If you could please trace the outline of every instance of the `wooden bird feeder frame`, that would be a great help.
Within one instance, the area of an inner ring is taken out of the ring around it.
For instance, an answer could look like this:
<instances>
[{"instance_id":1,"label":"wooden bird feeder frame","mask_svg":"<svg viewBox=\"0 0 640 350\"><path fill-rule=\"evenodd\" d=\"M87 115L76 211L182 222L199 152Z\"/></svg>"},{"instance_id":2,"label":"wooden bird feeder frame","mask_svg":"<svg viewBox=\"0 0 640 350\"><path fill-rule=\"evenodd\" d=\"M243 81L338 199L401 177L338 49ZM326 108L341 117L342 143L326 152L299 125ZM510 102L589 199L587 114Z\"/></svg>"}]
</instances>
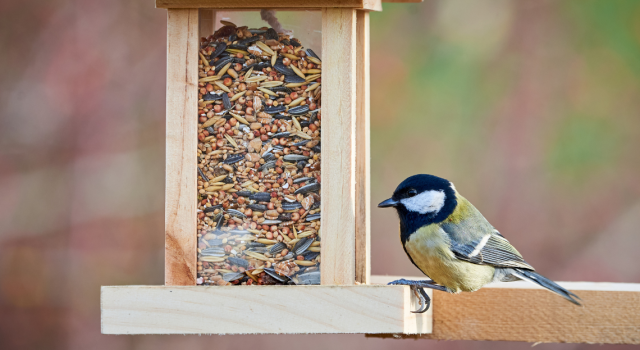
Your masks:
<instances>
[{"instance_id":1,"label":"wooden bird feeder frame","mask_svg":"<svg viewBox=\"0 0 640 350\"><path fill-rule=\"evenodd\" d=\"M370 276L369 177L369 11L381 11L381 0L156 0L156 8L166 8L168 13L167 52L165 228L165 286L104 286L101 291L102 334L220 334L363 333L375 336L421 337L435 339L501 340L541 342L640 343L640 285L608 283L562 283L569 289L577 291L586 306L578 307L541 289L518 282L455 296L436 291L431 309L423 314L413 314L416 304L409 287L383 285L396 277ZM272 9L284 11L313 10L322 11L323 92L322 243L321 286L196 286L196 220L197 182L196 165L198 93L198 57L200 37L213 33L216 10L237 11ZM384 2L417 2L421 0L387 0Z\"/></svg>"}]
</instances>

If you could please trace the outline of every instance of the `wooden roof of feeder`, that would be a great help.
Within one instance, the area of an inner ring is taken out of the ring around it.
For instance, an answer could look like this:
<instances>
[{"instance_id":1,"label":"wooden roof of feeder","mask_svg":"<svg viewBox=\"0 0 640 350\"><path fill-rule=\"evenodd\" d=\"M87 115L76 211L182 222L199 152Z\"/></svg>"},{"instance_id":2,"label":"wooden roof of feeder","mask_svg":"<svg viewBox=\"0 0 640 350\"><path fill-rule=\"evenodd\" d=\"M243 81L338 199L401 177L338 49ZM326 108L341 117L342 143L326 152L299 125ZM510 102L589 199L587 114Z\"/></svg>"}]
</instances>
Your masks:
<instances>
[{"instance_id":1,"label":"wooden roof of feeder","mask_svg":"<svg viewBox=\"0 0 640 350\"><path fill-rule=\"evenodd\" d=\"M381 11L382 7L381 3L419 3L423 0L325 0L244 0L240 1L216 0L156 0L156 8L205 8L228 9L273 9L290 10L302 9L339 8L350 8L375 11Z\"/></svg>"}]
</instances>

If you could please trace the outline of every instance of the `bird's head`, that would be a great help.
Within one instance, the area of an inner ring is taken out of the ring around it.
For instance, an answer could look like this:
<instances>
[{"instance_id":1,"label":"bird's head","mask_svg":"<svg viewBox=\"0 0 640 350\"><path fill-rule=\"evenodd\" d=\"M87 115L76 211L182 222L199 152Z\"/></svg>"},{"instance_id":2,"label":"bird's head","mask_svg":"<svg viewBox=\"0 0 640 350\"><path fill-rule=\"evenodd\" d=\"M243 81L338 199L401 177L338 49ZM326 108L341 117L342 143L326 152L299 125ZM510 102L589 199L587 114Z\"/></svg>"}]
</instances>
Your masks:
<instances>
[{"instance_id":1,"label":"bird's head","mask_svg":"<svg viewBox=\"0 0 640 350\"><path fill-rule=\"evenodd\" d=\"M408 178L398 185L391 198L384 201L377 206L381 208L395 207L400 217L403 226L410 221L421 226L427 224L440 222L446 219L454 210L457 204L454 185L449 181L445 179L431 175L423 174L418 174Z\"/></svg>"}]
</instances>

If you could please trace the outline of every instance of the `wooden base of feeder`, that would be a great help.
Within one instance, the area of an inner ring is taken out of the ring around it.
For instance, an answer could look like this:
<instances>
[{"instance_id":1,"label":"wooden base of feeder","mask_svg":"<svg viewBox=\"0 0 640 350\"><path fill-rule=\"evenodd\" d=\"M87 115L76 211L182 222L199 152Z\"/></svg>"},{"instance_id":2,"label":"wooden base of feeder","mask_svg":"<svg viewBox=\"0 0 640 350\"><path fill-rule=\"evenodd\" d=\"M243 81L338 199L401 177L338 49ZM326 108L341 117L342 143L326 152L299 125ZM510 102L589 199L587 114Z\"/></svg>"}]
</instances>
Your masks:
<instances>
[{"instance_id":1,"label":"wooden base of feeder","mask_svg":"<svg viewBox=\"0 0 640 350\"><path fill-rule=\"evenodd\" d=\"M409 311L416 309L408 286L355 285L351 286L190 286L115 286L101 287L102 334L290 334L313 333L385 333L422 334L431 332L432 311L421 314L414 314Z\"/></svg>"},{"instance_id":2,"label":"wooden base of feeder","mask_svg":"<svg viewBox=\"0 0 640 350\"><path fill-rule=\"evenodd\" d=\"M560 282L565 288L573 291L583 299L583 306L577 306L554 294L526 282L512 282L488 286L476 292L453 295L436 291L432 296L432 307L427 313L418 315L409 311L417 309L416 300L407 286L366 285L344 286L245 286L214 287L192 286L116 286L102 287L101 303L102 334L248 334L365 333L378 337L474 340L493 340L541 342L606 343L640 344L640 284L620 283ZM402 277L388 276L371 276L372 283L385 283Z\"/></svg>"}]
</instances>

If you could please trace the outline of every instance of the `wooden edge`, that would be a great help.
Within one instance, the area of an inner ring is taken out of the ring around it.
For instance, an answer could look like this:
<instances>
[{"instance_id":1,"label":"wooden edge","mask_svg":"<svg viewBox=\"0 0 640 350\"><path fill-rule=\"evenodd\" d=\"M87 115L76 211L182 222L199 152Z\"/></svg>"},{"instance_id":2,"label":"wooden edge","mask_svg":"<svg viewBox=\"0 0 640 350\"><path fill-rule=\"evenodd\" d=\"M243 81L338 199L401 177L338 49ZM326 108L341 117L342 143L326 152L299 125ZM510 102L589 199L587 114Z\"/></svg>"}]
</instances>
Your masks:
<instances>
[{"instance_id":1,"label":"wooden edge","mask_svg":"<svg viewBox=\"0 0 640 350\"><path fill-rule=\"evenodd\" d=\"M259 11L263 8L226 8L222 9L210 8L198 8L201 9L208 9L214 11L220 10L226 13L231 12L246 12ZM303 12L301 11L307 12L322 11L322 8L310 7L305 8L279 8L275 10L286 12ZM382 11L381 4L379 9L360 9L356 8L355 11L372 12L378 12Z\"/></svg>"},{"instance_id":2,"label":"wooden edge","mask_svg":"<svg viewBox=\"0 0 640 350\"><path fill-rule=\"evenodd\" d=\"M316 0L312 1L306 0L249 0L239 1L217 0L156 0L155 4L156 8L203 8L224 9L235 8L240 9L244 8L261 9L285 9L289 10L307 8L347 8L380 11L382 11L381 0Z\"/></svg>"},{"instance_id":3,"label":"wooden edge","mask_svg":"<svg viewBox=\"0 0 640 350\"><path fill-rule=\"evenodd\" d=\"M381 2L386 3L421 3L425 0L384 0Z\"/></svg>"},{"instance_id":4,"label":"wooden edge","mask_svg":"<svg viewBox=\"0 0 640 350\"><path fill-rule=\"evenodd\" d=\"M221 287L117 286L102 286L101 291L101 330L103 334L280 334L327 333L427 333L431 331L431 313L418 315L411 313L411 292L407 286L379 286L355 285L351 286L256 286L250 287L228 286Z\"/></svg>"},{"instance_id":5,"label":"wooden edge","mask_svg":"<svg viewBox=\"0 0 640 350\"><path fill-rule=\"evenodd\" d=\"M321 209L321 236L322 240L321 253L322 258L321 281L323 285L355 285L356 203L356 188L355 184L356 164L356 77L356 13L355 9L335 8L328 8L322 10L322 66L331 68L323 71L322 82L322 105L321 118L323 131L321 137L322 150L321 187L322 196Z\"/></svg>"},{"instance_id":6,"label":"wooden edge","mask_svg":"<svg viewBox=\"0 0 640 350\"><path fill-rule=\"evenodd\" d=\"M203 7L202 9L209 9L215 11L221 11L226 13L231 12L256 12L261 10L265 8L215 8ZM310 7L306 8L276 8L277 11L295 12L306 11L304 12L318 11L318 12L322 10L322 8ZM267 25L265 21L265 26Z\"/></svg>"},{"instance_id":7,"label":"wooden edge","mask_svg":"<svg viewBox=\"0 0 640 350\"><path fill-rule=\"evenodd\" d=\"M371 11L380 12L383 10L382 5L382 1L380 0L364 0L365 4L361 10Z\"/></svg>"},{"instance_id":8,"label":"wooden edge","mask_svg":"<svg viewBox=\"0 0 640 350\"><path fill-rule=\"evenodd\" d=\"M370 153L370 48L369 13L365 11L357 11L357 36L356 40L357 72L357 84L356 88L357 96L356 139L356 282L369 284L370 272Z\"/></svg>"},{"instance_id":9,"label":"wooden edge","mask_svg":"<svg viewBox=\"0 0 640 350\"><path fill-rule=\"evenodd\" d=\"M511 282L490 285L476 292L454 295L436 291L433 298L433 333L428 335L412 336L387 334L370 336L376 337L453 340L493 340L533 342L605 343L616 344L640 344L640 284L622 283L557 282L562 286L576 293L582 300L584 306L577 306L552 293L526 282ZM399 278L420 279L425 278L386 276L372 276L372 283L385 283Z\"/></svg>"},{"instance_id":10,"label":"wooden edge","mask_svg":"<svg viewBox=\"0 0 640 350\"><path fill-rule=\"evenodd\" d=\"M197 103L199 26L198 25L198 9L168 9L167 43L167 85L166 108L166 157L165 200L165 285L196 285L196 244L197 158Z\"/></svg>"}]
</instances>

